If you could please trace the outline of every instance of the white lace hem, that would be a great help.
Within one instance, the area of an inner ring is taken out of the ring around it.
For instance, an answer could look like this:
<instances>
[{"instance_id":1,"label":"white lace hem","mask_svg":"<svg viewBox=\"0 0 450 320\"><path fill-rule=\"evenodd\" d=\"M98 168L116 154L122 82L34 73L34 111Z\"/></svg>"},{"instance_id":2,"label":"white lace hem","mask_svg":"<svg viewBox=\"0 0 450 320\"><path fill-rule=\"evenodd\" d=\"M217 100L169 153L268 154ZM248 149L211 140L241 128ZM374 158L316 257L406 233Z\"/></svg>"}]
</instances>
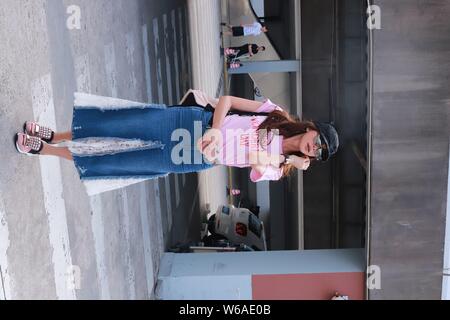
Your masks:
<instances>
[{"instance_id":1,"label":"white lace hem","mask_svg":"<svg viewBox=\"0 0 450 320\"><path fill-rule=\"evenodd\" d=\"M159 148L163 150L164 146L160 141L146 141L138 139L107 138L99 137L91 137L89 138L78 139L67 143L67 146L74 156L82 157L97 156L112 155L120 153Z\"/></svg>"}]
</instances>

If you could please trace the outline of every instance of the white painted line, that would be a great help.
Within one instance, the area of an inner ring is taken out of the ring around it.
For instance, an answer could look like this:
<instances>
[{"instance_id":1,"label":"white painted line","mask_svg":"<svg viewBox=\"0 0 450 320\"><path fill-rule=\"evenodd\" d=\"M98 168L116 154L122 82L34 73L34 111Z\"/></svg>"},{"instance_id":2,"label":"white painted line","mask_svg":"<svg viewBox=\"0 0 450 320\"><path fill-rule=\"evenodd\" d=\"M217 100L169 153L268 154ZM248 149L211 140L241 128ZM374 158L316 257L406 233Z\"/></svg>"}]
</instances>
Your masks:
<instances>
[{"instance_id":1,"label":"white painted line","mask_svg":"<svg viewBox=\"0 0 450 320\"><path fill-rule=\"evenodd\" d=\"M184 32L185 28L183 26L182 13L182 9L180 6L178 9L178 16L179 24L178 22L179 30L180 49L181 51L180 55L181 57L181 67L182 85L183 95L188 89L188 85L185 80L188 71L187 69L185 55L187 54L185 45L184 44Z\"/></svg>"},{"instance_id":2,"label":"white painted line","mask_svg":"<svg viewBox=\"0 0 450 320\"><path fill-rule=\"evenodd\" d=\"M156 222L157 237L158 241L157 242L157 247L163 249L165 245L164 244L163 230L162 219L162 213L161 202L159 201L155 201L156 213L156 219L155 224ZM155 199L160 199L160 194L159 183L157 179L151 181L151 183L153 183L155 195ZM159 252L160 254L159 258L161 258L164 250L160 250Z\"/></svg>"},{"instance_id":3,"label":"white painted line","mask_svg":"<svg viewBox=\"0 0 450 320\"><path fill-rule=\"evenodd\" d=\"M170 59L169 44L169 32L168 27L167 14L164 14L163 17L164 30L165 46L165 50L166 72L167 77L168 99L168 103L169 105L173 105L173 98L172 75L172 71Z\"/></svg>"},{"instance_id":4,"label":"white painted line","mask_svg":"<svg viewBox=\"0 0 450 320\"><path fill-rule=\"evenodd\" d=\"M443 274L444 272L442 287L442 300L450 300L450 154L449 156L448 178L447 195L447 199L446 222L445 234L444 255L444 264L443 269L444 267Z\"/></svg>"},{"instance_id":5,"label":"white painted line","mask_svg":"<svg viewBox=\"0 0 450 320\"><path fill-rule=\"evenodd\" d=\"M178 208L180 203L180 189L179 174L175 174L174 176L175 178L175 194L176 204L176 208Z\"/></svg>"},{"instance_id":6,"label":"white painted line","mask_svg":"<svg viewBox=\"0 0 450 320\"><path fill-rule=\"evenodd\" d=\"M119 180L110 180L106 181L102 180L84 182L87 191L90 198L90 203L92 211L91 224L93 234L95 251L97 276L101 299L106 300L112 299L109 286L106 262L105 234L102 213L102 206L101 197L98 193L98 189L103 191L101 193L108 191L124 188L130 184L139 183L143 179L134 179L125 181ZM111 45L105 47L105 57L109 57L106 64L107 72L111 77L109 83L110 89L113 94L117 95L115 76L115 55L113 52L113 46ZM86 83L83 80L77 83L79 91L87 92L91 91L90 82ZM127 56L131 65L134 63L132 56L133 48L128 47ZM80 69L76 69L77 79L87 79L87 77L79 77ZM131 43L128 35L127 46ZM85 56L78 60L86 61ZM89 68L83 69L89 74ZM136 291L130 289L133 293Z\"/></svg>"},{"instance_id":7,"label":"white painted line","mask_svg":"<svg viewBox=\"0 0 450 320\"><path fill-rule=\"evenodd\" d=\"M100 296L102 300L107 300L111 299L108 280L106 262L106 255L105 242L104 238L105 234L102 214L102 203L101 196L97 195L97 196L90 197L90 204L92 212L91 224L93 235L96 260L96 264L98 284L100 289Z\"/></svg>"},{"instance_id":8,"label":"white painted line","mask_svg":"<svg viewBox=\"0 0 450 320\"><path fill-rule=\"evenodd\" d=\"M104 50L105 64L107 80L108 85L111 95L111 97L117 98L118 96L117 83L116 60L115 55L114 45L115 44L111 43L104 46Z\"/></svg>"},{"instance_id":9,"label":"white painted line","mask_svg":"<svg viewBox=\"0 0 450 320\"><path fill-rule=\"evenodd\" d=\"M167 177L164 177L165 194L166 202L167 214L168 224L168 228L170 231L172 224L172 208L171 193L171 189L170 176L166 176Z\"/></svg>"},{"instance_id":10,"label":"white painted line","mask_svg":"<svg viewBox=\"0 0 450 320\"><path fill-rule=\"evenodd\" d=\"M77 87L77 91L81 92L90 93L91 87L91 83L89 63L89 58L88 54L85 54L75 59L75 71Z\"/></svg>"},{"instance_id":11,"label":"white painted line","mask_svg":"<svg viewBox=\"0 0 450 320\"><path fill-rule=\"evenodd\" d=\"M83 181L86 191L89 196L93 196L101 194L107 192L120 189L145 181L146 179L139 178L133 179L123 179L117 178L119 179L110 179L102 180L103 179L96 180L91 180Z\"/></svg>"},{"instance_id":12,"label":"white painted line","mask_svg":"<svg viewBox=\"0 0 450 320\"><path fill-rule=\"evenodd\" d=\"M152 84L151 73L150 54L148 42L148 31L147 26L146 24L142 26L142 36L144 52L144 60L145 74L146 84L147 96L147 100L150 104L153 100L152 93Z\"/></svg>"},{"instance_id":13,"label":"white painted line","mask_svg":"<svg viewBox=\"0 0 450 320\"><path fill-rule=\"evenodd\" d=\"M130 75L129 84L130 87L127 89L132 89L133 91L133 96L137 96L137 82L135 70L135 61L134 57L135 53L135 46L134 33L130 33L125 34L126 42L126 52L127 60L129 67L128 69L130 70L129 75Z\"/></svg>"},{"instance_id":14,"label":"white painted line","mask_svg":"<svg viewBox=\"0 0 450 320\"><path fill-rule=\"evenodd\" d=\"M68 272L72 267L72 260L70 250L69 236L67 222L65 202L63 196L63 188L60 161L57 157L39 157L44 198L45 208L48 216L50 245L53 249L52 254L52 259L54 266L56 292L57 298L67 300L76 298L75 288L68 283ZM52 87L50 74L32 82L32 102L34 117L38 122L46 125L57 130Z\"/></svg>"},{"instance_id":15,"label":"white painted line","mask_svg":"<svg viewBox=\"0 0 450 320\"><path fill-rule=\"evenodd\" d=\"M165 44L165 51L166 73L167 77L168 99L168 104L173 106L173 97L172 74L172 70L170 58L169 45L169 36L168 21L167 14L163 14L163 20ZM168 176L164 178L165 188L165 193L167 210L168 228L170 230L172 226L173 219L172 214L171 187L171 178Z\"/></svg>"},{"instance_id":16,"label":"white painted line","mask_svg":"<svg viewBox=\"0 0 450 320\"><path fill-rule=\"evenodd\" d=\"M127 191L126 189L121 189L120 193L122 197L121 223L121 226L123 229L126 245L125 253L124 251L123 254L125 260L126 268L126 276L125 281L127 285L128 293L127 298L131 300L136 300L136 295L135 272L131 257L131 248L132 244L130 242L130 226L129 207Z\"/></svg>"},{"instance_id":17,"label":"white painted line","mask_svg":"<svg viewBox=\"0 0 450 320\"><path fill-rule=\"evenodd\" d=\"M105 258L104 227L102 215L102 205L101 198L98 194L94 196L90 196L90 205L92 213L91 216L91 226L93 234L95 255L96 259L96 266L98 285L100 292L100 299L107 300L111 298L107 276L107 271ZM84 92L89 93L91 89L91 85L90 78L90 73L88 61L89 61L87 54L76 59L81 62L75 68L75 74L77 78L77 88L79 92ZM92 184L85 185L89 195ZM100 183L98 180L96 183Z\"/></svg>"},{"instance_id":18,"label":"white painted line","mask_svg":"<svg viewBox=\"0 0 450 320\"><path fill-rule=\"evenodd\" d=\"M178 40L177 30L175 24L175 10L171 10L171 28L172 26L171 33L173 34L174 44L174 57L175 65L174 63L175 71L175 75L176 95L176 99L177 103L179 102L181 98L180 85L180 79L178 55L178 43L177 38Z\"/></svg>"},{"instance_id":19,"label":"white painted line","mask_svg":"<svg viewBox=\"0 0 450 320\"><path fill-rule=\"evenodd\" d=\"M141 183L139 186L139 194L140 208L139 208L141 220L142 231L143 235L144 255L145 267L146 271L147 289L147 297L148 299L152 298L154 285L155 273L153 266L152 251L152 247L150 235L150 224L148 214L149 208L148 210L147 199L149 196L147 188L145 183Z\"/></svg>"},{"instance_id":20,"label":"white painted line","mask_svg":"<svg viewBox=\"0 0 450 320\"><path fill-rule=\"evenodd\" d=\"M159 38L159 32L158 19L154 17L153 22L154 46L155 52L155 56L157 67L157 74L156 72L157 79L158 95L157 100L160 104L164 102L163 94L162 79L161 56L159 52L160 41Z\"/></svg>"},{"instance_id":21,"label":"white painted line","mask_svg":"<svg viewBox=\"0 0 450 320\"><path fill-rule=\"evenodd\" d=\"M12 290L12 281L9 270L7 253L9 248L10 243L9 236L8 221L7 217L6 210L3 200L0 194L0 300L12 300L14 296L13 297Z\"/></svg>"},{"instance_id":22,"label":"white painted line","mask_svg":"<svg viewBox=\"0 0 450 320\"><path fill-rule=\"evenodd\" d=\"M178 59L178 37L176 23L175 13L175 9L170 12L170 23L172 27L173 28L169 31L172 33L173 37L173 46L174 48L173 57L175 64L175 77L176 75L175 83L175 87L176 99L177 103L180 101L181 97L180 86L181 76L179 71L180 69Z\"/></svg>"},{"instance_id":23,"label":"white painted line","mask_svg":"<svg viewBox=\"0 0 450 320\"><path fill-rule=\"evenodd\" d=\"M186 49L185 54L186 52L186 57L187 61L186 62L187 70L187 74L189 75L193 75L192 71L191 62L191 47L190 32L188 18L188 10L187 6L184 7L185 21L186 39Z\"/></svg>"}]
</instances>

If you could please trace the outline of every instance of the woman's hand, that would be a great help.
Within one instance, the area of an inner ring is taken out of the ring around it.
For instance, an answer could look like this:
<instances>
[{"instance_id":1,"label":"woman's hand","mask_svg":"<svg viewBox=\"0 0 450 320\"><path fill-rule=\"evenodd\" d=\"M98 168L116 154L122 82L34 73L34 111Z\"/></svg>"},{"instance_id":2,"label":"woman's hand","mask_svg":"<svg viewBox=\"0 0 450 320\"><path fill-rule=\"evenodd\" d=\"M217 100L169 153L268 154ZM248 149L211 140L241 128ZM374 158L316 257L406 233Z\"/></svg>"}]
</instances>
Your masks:
<instances>
[{"instance_id":1,"label":"woman's hand","mask_svg":"<svg viewBox=\"0 0 450 320\"><path fill-rule=\"evenodd\" d=\"M208 161L213 162L217 159L219 146L223 144L223 139L221 131L213 128L206 131L204 135L197 141L197 147L199 151L203 154Z\"/></svg>"},{"instance_id":2,"label":"woman's hand","mask_svg":"<svg viewBox=\"0 0 450 320\"><path fill-rule=\"evenodd\" d=\"M295 167L300 170L306 170L309 168L310 164L310 159L306 157L300 157L295 155L291 155L290 154L288 163L292 164Z\"/></svg>"}]
</instances>

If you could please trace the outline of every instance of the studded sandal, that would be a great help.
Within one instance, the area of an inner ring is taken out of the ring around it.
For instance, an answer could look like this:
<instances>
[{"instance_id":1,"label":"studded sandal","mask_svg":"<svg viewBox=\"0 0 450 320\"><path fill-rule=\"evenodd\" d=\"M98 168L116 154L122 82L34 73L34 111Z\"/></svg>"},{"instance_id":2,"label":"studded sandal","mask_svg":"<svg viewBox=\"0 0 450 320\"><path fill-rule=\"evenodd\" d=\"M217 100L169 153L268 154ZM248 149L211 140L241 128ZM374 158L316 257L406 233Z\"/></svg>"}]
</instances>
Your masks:
<instances>
[{"instance_id":1,"label":"studded sandal","mask_svg":"<svg viewBox=\"0 0 450 320\"><path fill-rule=\"evenodd\" d=\"M31 155L38 155L42 151L44 144L44 143L39 137L35 137L22 133L18 133L16 136L15 143L17 151L22 154Z\"/></svg>"},{"instance_id":2,"label":"studded sandal","mask_svg":"<svg viewBox=\"0 0 450 320\"><path fill-rule=\"evenodd\" d=\"M27 121L24 125L24 133L28 135L33 137L37 137L50 144L53 139L54 135L54 131L47 127L42 126L37 123L33 121Z\"/></svg>"}]
</instances>

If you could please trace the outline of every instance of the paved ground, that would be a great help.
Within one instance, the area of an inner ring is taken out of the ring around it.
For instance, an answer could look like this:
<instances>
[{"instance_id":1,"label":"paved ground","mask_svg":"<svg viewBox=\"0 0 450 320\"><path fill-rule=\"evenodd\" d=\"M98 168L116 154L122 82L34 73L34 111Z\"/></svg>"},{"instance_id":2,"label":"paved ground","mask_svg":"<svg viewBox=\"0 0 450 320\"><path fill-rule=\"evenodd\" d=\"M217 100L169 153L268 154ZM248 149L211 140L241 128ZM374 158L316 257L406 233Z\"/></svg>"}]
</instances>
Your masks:
<instances>
[{"instance_id":1,"label":"paved ground","mask_svg":"<svg viewBox=\"0 0 450 320\"><path fill-rule=\"evenodd\" d=\"M176 103L184 91L192 86L187 11L186 1L104 0L32 0L3 0L0 5L0 41L3 49L0 58L0 163L0 257L1 276L0 298L13 299L99 299L120 299L151 298L160 256L167 246L180 240L199 236L198 199L197 175L181 175L143 183L98 195L88 196L80 183L72 163L51 158L31 158L18 155L13 147L12 138L26 119L41 119L61 130L70 128L74 90L138 101ZM68 30L66 24L72 4L80 7L81 29Z\"/></svg>"}]
</instances>

